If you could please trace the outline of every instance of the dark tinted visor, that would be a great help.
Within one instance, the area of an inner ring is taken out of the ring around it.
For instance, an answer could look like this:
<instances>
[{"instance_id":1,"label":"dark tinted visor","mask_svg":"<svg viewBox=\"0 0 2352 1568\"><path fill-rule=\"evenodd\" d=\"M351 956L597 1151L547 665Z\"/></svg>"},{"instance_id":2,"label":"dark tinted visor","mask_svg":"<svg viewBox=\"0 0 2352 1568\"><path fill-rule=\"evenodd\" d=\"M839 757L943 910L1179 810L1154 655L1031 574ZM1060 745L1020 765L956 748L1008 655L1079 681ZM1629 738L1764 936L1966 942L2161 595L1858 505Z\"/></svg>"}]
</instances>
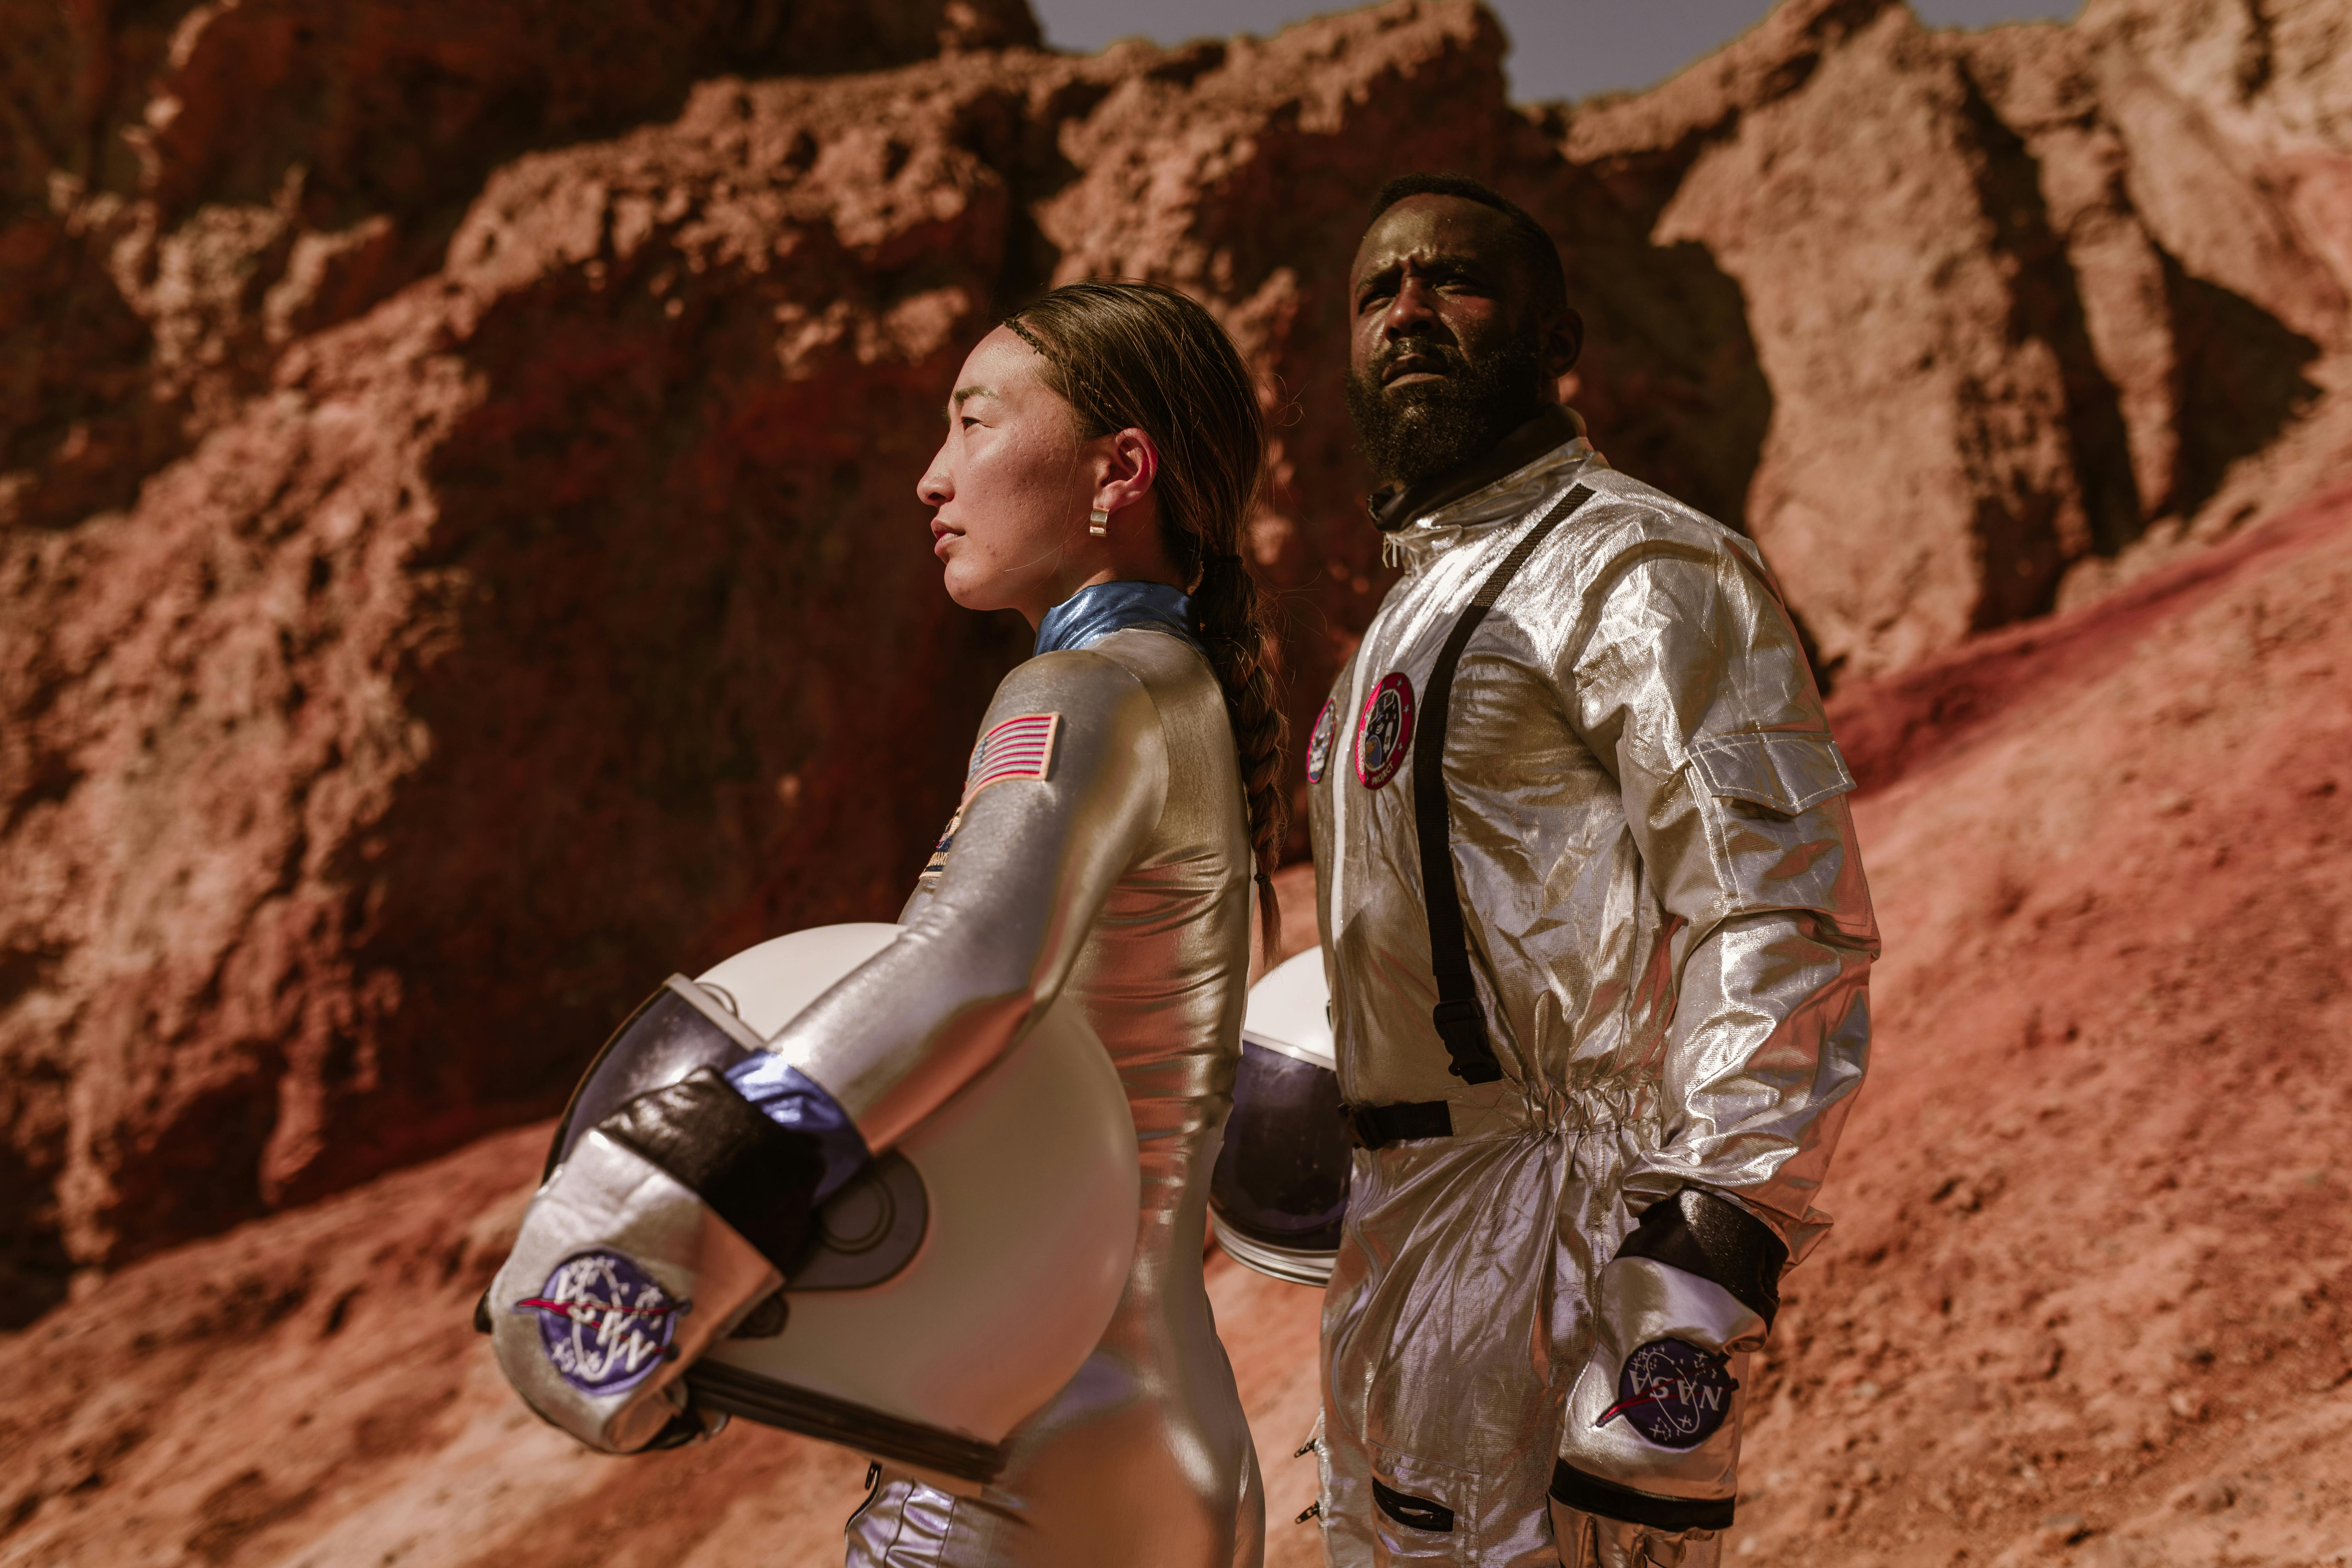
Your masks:
<instances>
[{"instance_id":1,"label":"dark tinted visor","mask_svg":"<svg viewBox=\"0 0 2352 1568\"><path fill-rule=\"evenodd\" d=\"M565 1159L583 1133L632 1098L674 1083L699 1067L710 1066L723 1072L761 1047L759 1037L730 1011L719 991L675 974L618 1027L595 1057L574 1091L557 1129L542 1179Z\"/></svg>"},{"instance_id":2,"label":"dark tinted visor","mask_svg":"<svg viewBox=\"0 0 2352 1568\"><path fill-rule=\"evenodd\" d=\"M1211 1198L1226 1226L1255 1240L1296 1251L1328 1251L1338 1247L1349 1184L1351 1151L1340 1118L1337 1076L1323 1068L1270 1050L1244 1038L1234 1089L1234 1105L1212 1181Z\"/></svg>"}]
</instances>

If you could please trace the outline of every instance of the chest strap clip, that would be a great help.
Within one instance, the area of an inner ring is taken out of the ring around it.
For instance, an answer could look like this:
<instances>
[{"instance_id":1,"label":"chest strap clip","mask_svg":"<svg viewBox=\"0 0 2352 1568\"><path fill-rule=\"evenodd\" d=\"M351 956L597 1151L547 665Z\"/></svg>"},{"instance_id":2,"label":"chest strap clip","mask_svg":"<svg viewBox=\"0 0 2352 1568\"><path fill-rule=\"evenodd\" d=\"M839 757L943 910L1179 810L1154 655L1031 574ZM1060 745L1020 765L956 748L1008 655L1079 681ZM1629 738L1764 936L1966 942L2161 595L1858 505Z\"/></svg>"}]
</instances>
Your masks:
<instances>
[{"instance_id":1,"label":"chest strap clip","mask_svg":"<svg viewBox=\"0 0 2352 1568\"><path fill-rule=\"evenodd\" d=\"M1451 998L1439 1001L1433 1008L1433 1022L1453 1061L1452 1072L1468 1084L1479 1084L1497 1080L1502 1072L1486 1038L1482 1012L1475 999Z\"/></svg>"}]
</instances>

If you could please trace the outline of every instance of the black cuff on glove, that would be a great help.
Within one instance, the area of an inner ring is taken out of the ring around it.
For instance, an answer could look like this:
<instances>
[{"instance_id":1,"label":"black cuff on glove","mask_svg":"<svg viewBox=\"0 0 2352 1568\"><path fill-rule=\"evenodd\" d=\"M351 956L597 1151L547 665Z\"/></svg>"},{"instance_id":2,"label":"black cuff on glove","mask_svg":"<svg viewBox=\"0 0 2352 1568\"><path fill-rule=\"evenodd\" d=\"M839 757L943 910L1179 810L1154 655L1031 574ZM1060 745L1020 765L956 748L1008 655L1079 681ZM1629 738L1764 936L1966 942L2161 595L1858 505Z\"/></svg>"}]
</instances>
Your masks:
<instances>
[{"instance_id":1,"label":"black cuff on glove","mask_svg":"<svg viewBox=\"0 0 2352 1568\"><path fill-rule=\"evenodd\" d=\"M1674 1532L1695 1530L1723 1531L1731 1528L1735 1519L1735 1498L1687 1499L1643 1492L1577 1468L1557 1458L1549 1496L1564 1505L1598 1517L1637 1524L1652 1530Z\"/></svg>"},{"instance_id":2,"label":"black cuff on glove","mask_svg":"<svg viewBox=\"0 0 2352 1568\"><path fill-rule=\"evenodd\" d=\"M1765 1320L1769 1329L1780 1306L1778 1280L1788 1261L1788 1248L1767 1226L1733 1203L1698 1188L1685 1188L1643 1211L1616 1257L1645 1257L1714 1282Z\"/></svg>"},{"instance_id":3,"label":"black cuff on glove","mask_svg":"<svg viewBox=\"0 0 2352 1568\"><path fill-rule=\"evenodd\" d=\"M810 1238L814 1195L826 1168L817 1139L777 1125L737 1092L716 1068L705 1065L668 1086L635 1097L597 1124L597 1130L656 1164L690 1189L714 1212L788 1277Z\"/></svg>"}]
</instances>

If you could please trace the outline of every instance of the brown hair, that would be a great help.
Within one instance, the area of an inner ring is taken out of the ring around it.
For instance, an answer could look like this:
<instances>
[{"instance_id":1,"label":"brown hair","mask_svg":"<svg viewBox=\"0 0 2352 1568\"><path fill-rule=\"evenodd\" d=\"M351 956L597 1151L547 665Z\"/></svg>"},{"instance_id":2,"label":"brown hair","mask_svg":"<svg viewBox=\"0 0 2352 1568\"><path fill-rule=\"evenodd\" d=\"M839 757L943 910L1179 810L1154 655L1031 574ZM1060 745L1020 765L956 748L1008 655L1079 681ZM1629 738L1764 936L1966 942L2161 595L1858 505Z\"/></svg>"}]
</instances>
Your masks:
<instances>
[{"instance_id":1,"label":"brown hair","mask_svg":"<svg viewBox=\"0 0 2352 1568\"><path fill-rule=\"evenodd\" d=\"M1241 553L1244 528L1265 468L1267 438L1264 416L1248 369L1224 331L1201 305L1173 289L1143 282L1087 281L1058 287L1010 318L1006 323L1046 360L1045 384L1073 407L1087 438L1132 427L1149 435L1161 459L1152 492L1158 499L1164 550L1180 570L1199 579L1192 590L1202 646L1225 693L1246 798L1265 952L1274 956L1280 912L1271 879L1286 836L1287 810L1279 778L1286 723L1276 694L1265 597Z\"/></svg>"}]
</instances>

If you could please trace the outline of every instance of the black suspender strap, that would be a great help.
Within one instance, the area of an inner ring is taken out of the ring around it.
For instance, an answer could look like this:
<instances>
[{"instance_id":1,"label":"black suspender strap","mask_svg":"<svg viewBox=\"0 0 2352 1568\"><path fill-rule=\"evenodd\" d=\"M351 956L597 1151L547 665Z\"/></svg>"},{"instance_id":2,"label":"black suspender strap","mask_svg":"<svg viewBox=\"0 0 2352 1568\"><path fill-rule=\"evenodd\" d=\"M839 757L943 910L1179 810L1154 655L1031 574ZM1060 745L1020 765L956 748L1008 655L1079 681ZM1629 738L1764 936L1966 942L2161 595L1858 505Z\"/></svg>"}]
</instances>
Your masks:
<instances>
[{"instance_id":1,"label":"black suspender strap","mask_svg":"<svg viewBox=\"0 0 2352 1568\"><path fill-rule=\"evenodd\" d=\"M1418 742L1412 760L1415 822L1427 913L1433 969L1439 998L1433 1010L1433 1021L1452 1058L1452 1073L1470 1084L1491 1082L1502 1077L1477 1001L1450 845L1450 805L1442 770L1451 687L1467 641L1509 583L1551 532L1593 494L1581 483L1572 489L1519 540L1484 581L1454 627L1434 665L1420 705Z\"/></svg>"}]
</instances>

